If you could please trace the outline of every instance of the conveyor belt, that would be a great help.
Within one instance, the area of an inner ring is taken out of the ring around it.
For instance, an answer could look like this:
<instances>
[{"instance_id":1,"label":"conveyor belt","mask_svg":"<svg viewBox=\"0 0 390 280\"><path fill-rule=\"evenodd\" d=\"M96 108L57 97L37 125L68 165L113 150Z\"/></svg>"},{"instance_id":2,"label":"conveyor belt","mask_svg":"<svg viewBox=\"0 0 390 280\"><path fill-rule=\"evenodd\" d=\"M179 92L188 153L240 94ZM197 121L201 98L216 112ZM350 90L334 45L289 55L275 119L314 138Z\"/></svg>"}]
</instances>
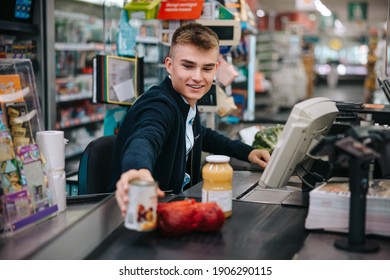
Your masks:
<instances>
[{"instance_id":1,"label":"conveyor belt","mask_svg":"<svg viewBox=\"0 0 390 280\"><path fill-rule=\"evenodd\" d=\"M174 238L168 238L163 236L157 231L146 233L131 231L121 226L116 230L93 252L89 255L88 259L195 259L292 259L294 255L301 247L308 233L304 228L304 222L307 212L306 208L286 207L278 205L233 201L233 215L225 223L221 231L216 233L193 233Z\"/></svg>"}]
</instances>

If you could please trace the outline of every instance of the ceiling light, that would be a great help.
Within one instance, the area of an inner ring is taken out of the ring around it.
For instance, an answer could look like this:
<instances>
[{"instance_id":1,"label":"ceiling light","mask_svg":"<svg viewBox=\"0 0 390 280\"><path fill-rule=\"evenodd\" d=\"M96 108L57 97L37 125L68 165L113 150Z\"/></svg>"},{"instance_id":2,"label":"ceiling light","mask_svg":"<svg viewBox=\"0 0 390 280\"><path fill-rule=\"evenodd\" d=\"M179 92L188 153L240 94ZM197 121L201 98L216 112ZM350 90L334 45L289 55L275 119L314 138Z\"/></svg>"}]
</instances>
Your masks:
<instances>
[{"instance_id":1,"label":"ceiling light","mask_svg":"<svg viewBox=\"0 0 390 280\"><path fill-rule=\"evenodd\" d=\"M77 0L77 1L81 2L92 3L90 4L101 5L105 4L108 5L114 5L114 4L119 6L123 6L124 2L123 0Z\"/></svg>"},{"instance_id":2,"label":"ceiling light","mask_svg":"<svg viewBox=\"0 0 390 280\"><path fill-rule=\"evenodd\" d=\"M101 5L103 4L103 0L78 0L76 1L90 3L92 4Z\"/></svg>"},{"instance_id":3,"label":"ceiling light","mask_svg":"<svg viewBox=\"0 0 390 280\"><path fill-rule=\"evenodd\" d=\"M325 17L333 15L332 14L332 12L319 0L315 0L315 4L316 8L321 14L321 15L325 16Z\"/></svg>"},{"instance_id":4,"label":"ceiling light","mask_svg":"<svg viewBox=\"0 0 390 280\"><path fill-rule=\"evenodd\" d=\"M310 13L308 16L311 21L316 21L317 17L314 13Z\"/></svg>"},{"instance_id":5,"label":"ceiling light","mask_svg":"<svg viewBox=\"0 0 390 280\"><path fill-rule=\"evenodd\" d=\"M265 11L261 9L259 9L256 11L256 15L261 18L262 17L266 16L265 15Z\"/></svg>"},{"instance_id":6,"label":"ceiling light","mask_svg":"<svg viewBox=\"0 0 390 280\"><path fill-rule=\"evenodd\" d=\"M340 35L340 36L344 34L346 30L346 29L342 22L338 19L337 18L334 22L334 31L336 35Z\"/></svg>"}]
</instances>

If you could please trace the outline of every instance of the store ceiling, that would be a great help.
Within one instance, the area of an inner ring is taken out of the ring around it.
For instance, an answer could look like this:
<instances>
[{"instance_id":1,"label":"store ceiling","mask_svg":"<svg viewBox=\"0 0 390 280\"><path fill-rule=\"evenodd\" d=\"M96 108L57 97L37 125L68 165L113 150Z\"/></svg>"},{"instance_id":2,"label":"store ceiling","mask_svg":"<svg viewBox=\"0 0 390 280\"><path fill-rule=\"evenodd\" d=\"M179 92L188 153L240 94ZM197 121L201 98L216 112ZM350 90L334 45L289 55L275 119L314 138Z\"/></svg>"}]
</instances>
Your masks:
<instances>
[{"instance_id":1,"label":"store ceiling","mask_svg":"<svg viewBox=\"0 0 390 280\"><path fill-rule=\"evenodd\" d=\"M351 0L322 0L322 3L326 5L332 12L336 14L346 28L345 36L359 36L367 34L367 30L373 27L378 28L383 28L387 19L388 9L388 0L369 0L364 1L358 0L357 1ZM261 8L267 12L274 11L277 13L295 11L295 0L256 0L257 8ZM352 22L348 20L348 3L358 3L363 2L367 3L367 22Z\"/></svg>"}]
</instances>

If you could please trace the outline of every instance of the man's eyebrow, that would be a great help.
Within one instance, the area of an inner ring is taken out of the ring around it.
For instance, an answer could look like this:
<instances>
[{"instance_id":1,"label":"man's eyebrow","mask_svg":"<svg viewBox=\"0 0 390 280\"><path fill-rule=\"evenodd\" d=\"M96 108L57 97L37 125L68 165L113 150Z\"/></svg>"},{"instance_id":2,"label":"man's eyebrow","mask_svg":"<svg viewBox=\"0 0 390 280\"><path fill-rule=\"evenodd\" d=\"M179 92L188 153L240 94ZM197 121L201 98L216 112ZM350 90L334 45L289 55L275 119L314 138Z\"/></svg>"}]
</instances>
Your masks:
<instances>
[{"instance_id":1,"label":"man's eyebrow","mask_svg":"<svg viewBox=\"0 0 390 280\"><path fill-rule=\"evenodd\" d=\"M194 64L196 64L196 62L190 60L184 59L180 60L185 63Z\"/></svg>"},{"instance_id":2,"label":"man's eyebrow","mask_svg":"<svg viewBox=\"0 0 390 280\"><path fill-rule=\"evenodd\" d=\"M196 65L197 63L193 61L185 59L180 60L185 63L192 64ZM216 65L216 63L215 63L209 63L202 66L211 67Z\"/></svg>"}]
</instances>

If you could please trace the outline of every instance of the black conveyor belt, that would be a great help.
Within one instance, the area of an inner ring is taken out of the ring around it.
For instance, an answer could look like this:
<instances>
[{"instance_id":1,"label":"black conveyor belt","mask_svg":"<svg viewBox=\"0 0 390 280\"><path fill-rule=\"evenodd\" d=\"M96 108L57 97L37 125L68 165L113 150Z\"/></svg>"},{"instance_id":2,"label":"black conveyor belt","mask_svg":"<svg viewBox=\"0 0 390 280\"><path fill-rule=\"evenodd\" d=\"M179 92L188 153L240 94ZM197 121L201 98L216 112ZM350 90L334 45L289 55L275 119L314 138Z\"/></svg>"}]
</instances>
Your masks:
<instances>
[{"instance_id":1,"label":"black conveyor belt","mask_svg":"<svg viewBox=\"0 0 390 280\"><path fill-rule=\"evenodd\" d=\"M126 229L123 225L119 227L93 252L89 255L88 259L135 259L139 260L146 259L213 259L292 259L295 253L299 251L308 234L304 227L305 218L307 213L307 209L288 207L284 207L280 205L254 203L238 201L233 201L233 215L227 219L220 232L212 233L193 233L173 238L164 237L159 231L147 232L138 232Z\"/></svg>"}]
</instances>

